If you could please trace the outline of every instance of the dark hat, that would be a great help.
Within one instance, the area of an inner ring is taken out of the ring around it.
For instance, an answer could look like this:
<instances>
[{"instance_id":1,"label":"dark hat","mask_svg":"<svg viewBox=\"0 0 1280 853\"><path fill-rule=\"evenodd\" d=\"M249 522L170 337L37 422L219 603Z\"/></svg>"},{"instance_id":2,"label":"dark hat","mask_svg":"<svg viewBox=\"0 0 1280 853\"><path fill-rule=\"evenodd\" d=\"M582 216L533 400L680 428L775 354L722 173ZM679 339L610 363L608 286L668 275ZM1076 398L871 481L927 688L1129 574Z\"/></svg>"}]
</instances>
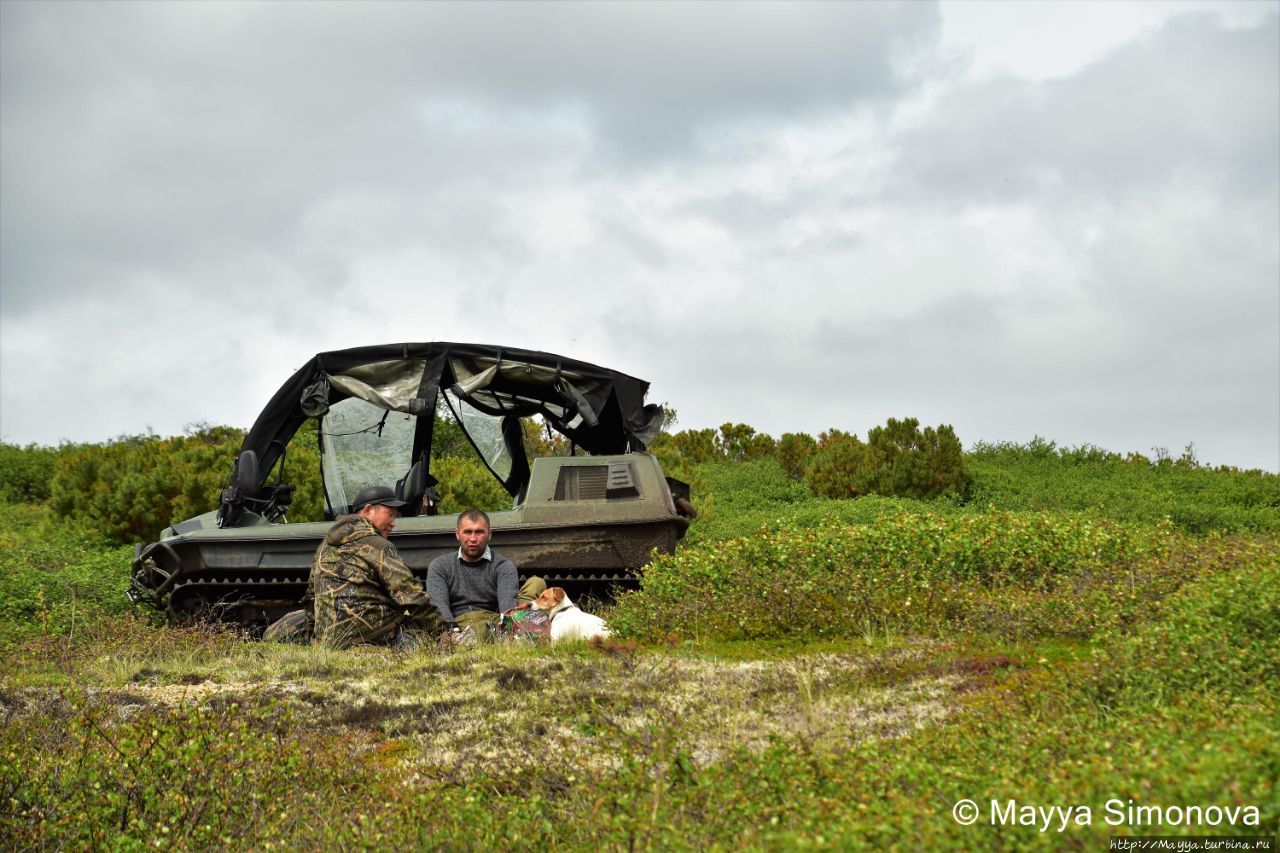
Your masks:
<instances>
[{"instance_id":1,"label":"dark hat","mask_svg":"<svg viewBox=\"0 0 1280 853\"><path fill-rule=\"evenodd\" d=\"M396 498L393 490L386 486L369 486L358 492L352 504L353 510L358 511L367 505L378 504L394 508L405 507L406 502Z\"/></svg>"}]
</instances>

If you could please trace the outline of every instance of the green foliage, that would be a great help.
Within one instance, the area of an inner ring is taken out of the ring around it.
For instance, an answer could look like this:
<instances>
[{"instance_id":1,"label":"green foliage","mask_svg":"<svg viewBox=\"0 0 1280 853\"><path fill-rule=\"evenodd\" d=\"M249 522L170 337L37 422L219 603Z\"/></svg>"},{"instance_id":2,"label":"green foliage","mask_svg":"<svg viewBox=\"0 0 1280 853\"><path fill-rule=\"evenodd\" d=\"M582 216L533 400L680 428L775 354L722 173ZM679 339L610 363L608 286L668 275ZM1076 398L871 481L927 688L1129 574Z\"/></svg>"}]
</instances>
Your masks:
<instances>
[{"instance_id":1,"label":"green foliage","mask_svg":"<svg viewBox=\"0 0 1280 853\"><path fill-rule=\"evenodd\" d=\"M312 830L303 822L319 801L332 810L341 807L343 787L366 774L343 763L341 754L314 749L316 737L292 737L293 715L269 703L250 712L236 704L166 708L145 707L125 717L111 704L74 692L57 701L47 718L23 719L5 727L0 748L10 759L0 763L0 813L11 843L21 848L51 845L60 848L132 848L150 846L197 848L254 846L250 841L290 835L305 839ZM313 793L294 802L288 793L302 785ZM340 828L330 838L334 843L351 832Z\"/></svg>"},{"instance_id":2,"label":"green foliage","mask_svg":"<svg viewBox=\"0 0 1280 853\"><path fill-rule=\"evenodd\" d=\"M730 461L738 462L768 457L773 455L777 443L767 434L757 433L750 425L726 423L719 428L718 445L721 457Z\"/></svg>"},{"instance_id":3,"label":"green foliage","mask_svg":"<svg viewBox=\"0 0 1280 853\"><path fill-rule=\"evenodd\" d=\"M1214 531L1280 531L1280 475L1258 471L1214 470L1189 464L1153 462L1135 454L1125 457L1088 445L1067 449L1038 438L1027 444L979 445L966 456L966 469L972 477L969 500L972 506L1004 509L1078 511L1124 520L1152 520L1168 518L1180 529L1194 533Z\"/></svg>"},{"instance_id":4,"label":"green foliage","mask_svg":"<svg viewBox=\"0 0 1280 853\"><path fill-rule=\"evenodd\" d=\"M244 433L227 427L204 427L189 436L161 439L154 436L133 436L98 445L82 445L60 458L52 482L51 503L56 513L89 525L108 542L123 543L150 541L169 523L203 513L216 508L220 488L228 479Z\"/></svg>"},{"instance_id":5,"label":"green foliage","mask_svg":"<svg viewBox=\"0 0 1280 853\"><path fill-rule=\"evenodd\" d=\"M962 492L966 482L961 445L952 428L947 425L921 430L917 419L910 418L900 421L890 418L885 426L871 429L865 444L855 436L835 430L823 434L805 474L814 494L826 497L843 498L872 494L927 499L943 494Z\"/></svg>"},{"instance_id":6,"label":"green foliage","mask_svg":"<svg viewBox=\"0 0 1280 853\"><path fill-rule=\"evenodd\" d=\"M875 604L876 584L905 578L938 583L933 604L919 581L889 624L945 633L946 643L890 632L886 639L851 641L842 623L840 653L782 660L776 639L741 649L740 690L763 692L762 704L791 695L783 728L755 745L734 745L729 705L709 746L688 697L718 695L717 685L690 675L708 650L637 652L624 644L572 651L528 650L523 656L279 649L239 641L232 636L151 627L115 615L118 636L76 629L74 644L55 643L43 630L8 643L0 670L0 834L15 849L914 849L1102 848L1110 834L1274 835L1280 818L1280 558L1267 537L1185 537L1162 525L1108 523L1059 513L889 513L873 525L802 526L687 551L698 557L683 595L729 590L757 563L762 581L730 611L755 625L787 607L798 619L806 579L867 571L872 602L834 602L850 618ZM6 576L55 578L91 564L90 547L55 555L61 520L39 506L0 506L0 556ZM1093 825L1043 833L1034 828L957 825L951 804L966 799L1091 806ZM1257 806L1262 825L1109 826L1101 808L1111 798L1141 805ZM941 716L913 717L900 697L894 704L835 705L835 676L842 654L853 661L845 676L861 702L872 703L888 689L936 701ZM1017 613L1074 641L1028 642L1036 626L994 631L989 606L1006 596ZM772 459L749 463L767 479L760 506L776 505L802 489ZM446 741L465 758L441 760L424 746L447 717L462 717L468 735ZM64 691L23 687L24 667L58 657L52 665L75 687ZM536 751L510 748L509 731L540 732L557 752L553 763ZM397 717L392 687L423 683L428 700ZM954 592L958 604L940 624L912 614L937 606L937 598ZM876 497L859 501L792 500L798 506L910 505ZM70 587L45 586L51 620L73 598ZM478 738L473 728L502 706L501 736ZM699 632L707 611L689 608L686 621L653 628ZM474 704L435 703L455 678ZM674 565L658 566L645 589L675 582ZM737 466L708 466L713 486ZM814 729L823 713L839 723L834 730Z\"/></svg>"},{"instance_id":7,"label":"green foliage","mask_svg":"<svg viewBox=\"0 0 1280 853\"><path fill-rule=\"evenodd\" d=\"M821 497L844 498L861 496L872 492L871 486L878 468L878 461L872 451L854 434L834 429L820 434L816 448L804 470L804 475L812 493Z\"/></svg>"},{"instance_id":8,"label":"green foliage","mask_svg":"<svg viewBox=\"0 0 1280 853\"><path fill-rule=\"evenodd\" d=\"M285 518L291 522L322 521L325 517L325 499L321 468L319 436L319 419L308 419L287 445L283 466L283 482L297 487ZM268 485L275 484L279 476L281 463L277 463L276 472L266 480Z\"/></svg>"},{"instance_id":9,"label":"green foliage","mask_svg":"<svg viewBox=\"0 0 1280 853\"><path fill-rule=\"evenodd\" d=\"M699 430L683 430L677 433L661 433L646 449L658 458L665 469L674 469L683 465L697 465L721 459L716 442L716 432L710 428Z\"/></svg>"},{"instance_id":10,"label":"green foliage","mask_svg":"<svg viewBox=\"0 0 1280 853\"><path fill-rule=\"evenodd\" d=\"M477 508L487 512L509 510L512 505L512 498L479 459L472 457L447 457L433 460L431 472L439 481L438 489L441 495L440 512L446 515L456 513L469 508Z\"/></svg>"},{"instance_id":11,"label":"green foliage","mask_svg":"<svg viewBox=\"0 0 1280 853\"><path fill-rule=\"evenodd\" d=\"M1207 572L1204 580L1172 602L1161 619L1146 626L1129 641L1110 645L1100 653L1101 677L1098 682L1105 702L1122 701L1138 704L1169 704L1182 695L1197 691L1219 691L1229 695L1242 695L1261 687L1280 688L1280 552L1238 539L1221 541L1232 553L1222 555L1217 564L1245 564L1242 572Z\"/></svg>"},{"instance_id":12,"label":"green foliage","mask_svg":"<svg viewBox=\"0 0 1280 853\"><path fill-rule=\"evenodd\" d=\"M1169 559L1175 548L1187 548L1168 526L1130 525L1058 514L1006 513L954 517L898 512L879 517L873 524L826 524L816 529L788 522L747 537L708 544L657 557L647 569L642 590L621 596L612 620L621 634L653 639L693 629L701 637L721 640L802 637L851 637L870 629L945 633L957 629L996 633L1012 638L1053 636L1086 637L1103 627L1126 624L1142 609L1159 601L1188 577L1189 562Z\"/></svg>"},{"instance_id":13,"label":"green foliage","mask_svg":"<svg viewBox=\"0 0 1280 853\"><path fill-rule=\"evenodd\" d=\"M569 456L571 451L570 441L564 436L556 432L538 417L523 418L521 424L523 433L526 456L531 460L538 458L556 456Z\"/></svg>"},{"instance_id":14,"label":"green foliage","mask_svg":"<svg viewBox=\"0 0 1280 853\"><path fill-rule=\"evenodd\" d=\"M716 461L727 461L740 462L768 457L774 453L776 441L767 434L757 433L753 427L745 424L724 423L719 429L684 430L676 433L661 433L647 448L667 467L703 464Z\"/></svg>"},{"instance_id":15,"label":"green foliage","mask_svg":"<svg viewBox=\"0 0 1280 853\"><path fill-rule=\"evenodd\" d=\"M685 478L694 485L694 502L699 514L682 543L683 548L707 542L738 538L745 531L774 530L783 525L818 526L828 521L851 523L871 523L888 511L898 509L914 511L929 510L955 512L954 506L873 495L854 501L811 497L807 485L787 476L775 459L766 458L742 463L718 463L691 467Z\"/></svg>"},{"instance_id":16,"label":"green foliage","mask_svg":"<svg viewBox=\"0 0 1280 853\"><path fill-rule=\"evenodd\" d=\"M1280 625L1274 608L1249 609L1249 600L1274 602L1280 579L1273 556L1224 552L1205 580L1185 587L1128 636L1106 634L1096 664L959 642L947 652L905 644L901 655L867 654L858 677L870 698L886 685L941 693L949 709L944 719L913 719L891 706L875 712L887 721L873 736L814 736L804 713L762 744L708 751L680 713L650 708L653 693L687 690L667 653L596 653L577 670L614 687L589 701L534 717L518 717L521 707L564 695L528 684L507 710L515 730L551 724L573 733L555 740L556 761L497 742L445 764L425 758L420 745L432 736L431 705L398 720L419 720L407 732L375 721L393 708L371 699L344 711L341 724L323 715L330 695L309 686L291 693L222 693L163 704L139 692L102 690L31 695L7 687L0 695L15 710L0 732L0 821L13 848L441 848L463 847L585 849L1017 849L1037 847L1102 848L1110 835L1274 835L1280 815L1275 769L1280 763L1280 693L1273 662ZM432 676L431 691L443 689L441 672L455 670L469 683L495 679L482 656L406 656L297 650L323 682L355 682L389 668ZM1137 805L1255 807L1261 824L1112 825L1103 820L1105 802ZM986 826L988 801L1090 806L1093 820L1085 827ZM836 665L835 655L821 655L784 685L751 680L772 702L789 683L817 714L832 694L823 673ZM1179 681L1182 668L1200 657L1206 637L1237 660L1223 680L1201 685L1199 675L1213 676L1214 659ZM960 826L950 807L964 797L983 805L978 827ZM550 651L522 660L526 668L564 673L570 661ZM1231 649L1216 643L1250 612L1258 619ZM762 646L763 657L741 667L742 678L776 662ZM1168 680L1180 688L1156 699L1144 686ZM498 677L513 680L518 668L498 666Z\"/></svg>"},{"instance_id":17,"label":"green foliage","mask_svg":"<svg viewBox=\"0 0 1280 853\"><path fill-rule=\"evenodd\" d=\"M124 613L129 606L124 594L132 552L130 548L101 549L62 523L46 507L17 504L0 504L0 648L8 641L37 634L67 635L94 621Z\"/></svg>"},{"instance_id":18,"label":"green foliage","mask_svg":"<svg viewBox=\"0 0 1280 853\"><path fill-rule=\"evenodd\" d=\"M779 463L788 476L798 480L803 478L806 466L817 450L817 441L810 435L803 433L784 433L776 445L776 455Z\"/></svg>"},{"instance_id":19,"label":"green foliage","mask_svg":"<svg viewBox=\"0 0 1280 853\"><path fill-rule=\"evenodd\" d=\"M441 397L437 405L432 434L432 454L436 457L470 456L475 454L473 446Z\"/></svg>"},{"instance_id":20,"label":"green foliage","mask_svg":"<svg viewBox=\"0 0 1280 853\"><path fill-rule=\"evenodd\" d=\"M32 444L22 447L0 442L0 502L38 502L48 499L55 466L59 450Z\"/></svg>"},{"instance_id":21,"label":"green foliage","mask_svg":"<svg viewBox=\"0 0 1280 853\"><path fill-rule=\"evenodd\" d=\"M199 426L188 435L167 438L145 435L124 437L105 444L78 445L60 452L52 479L50 502L55 511L89 529L105 541L118 544L153 541L165 526L216 509L222 487L228 484L245 434L228 427ZM298 431L288 447L285 459L285 481L297 486L289 514L290 520L319 520L323 518L323 495L314 422ZM277 474L270 475L267 484L277 483Z\"/></svg>"}]
</instances>

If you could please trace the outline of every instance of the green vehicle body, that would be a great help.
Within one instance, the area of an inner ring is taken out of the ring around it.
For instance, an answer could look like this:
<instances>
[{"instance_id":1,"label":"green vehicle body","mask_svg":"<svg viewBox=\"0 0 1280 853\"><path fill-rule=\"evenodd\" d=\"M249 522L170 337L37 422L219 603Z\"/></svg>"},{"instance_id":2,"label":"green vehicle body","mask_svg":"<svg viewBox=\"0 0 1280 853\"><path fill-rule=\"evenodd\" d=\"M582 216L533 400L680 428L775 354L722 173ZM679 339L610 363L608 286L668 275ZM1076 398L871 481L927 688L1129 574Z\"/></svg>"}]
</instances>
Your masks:
<instances>
[{"instance_id":1,"label":"green vehicle body","mask_svg":"<svg viewBox=\"0 0 1280 853\"><path fill-rule=\"evenodd\" d=\"M319 354L279 391L246 438L217 510L169 526L157 541L136 549L129 594L134 603L162 610L174 621L213 617L259 629L298 606L305 593L312 557L333 518L351 509L345 499L369 479L395 485L398 495L409 502L390 539L419 580L434 557L456 550L455 517L419 513L436 482L429 472L432 420L442 393L480 456L512 495L512 509L492 512L493 546L515 562L523 579L534 574L577 595L607 596L619 587L635 586L654 553L671 553L687 529L692 511L686 484L665 477L656 458L642 449L655 420L654 406L642 404L647 382L550 354L466 344L404 344ZM312 416L321 418L322 465L327 501L326 521L287 523L283 519L293 487L270 475L293 433ZM362 399L329 389L325 405L304 410L315 401L317 376L338 386L351 376L402 370L394 362L411 363L414 381L420 362L428 365L425 379L400 396L355 389ZM620 451L525 460L515 425L534 411L559 432L596 450ZM491 375L487 387L464 383L468 365ZM445 365L433 388L430 367L440 361ZM517 381L503 384L504 370Z\"/></svg>"}]
</instances>

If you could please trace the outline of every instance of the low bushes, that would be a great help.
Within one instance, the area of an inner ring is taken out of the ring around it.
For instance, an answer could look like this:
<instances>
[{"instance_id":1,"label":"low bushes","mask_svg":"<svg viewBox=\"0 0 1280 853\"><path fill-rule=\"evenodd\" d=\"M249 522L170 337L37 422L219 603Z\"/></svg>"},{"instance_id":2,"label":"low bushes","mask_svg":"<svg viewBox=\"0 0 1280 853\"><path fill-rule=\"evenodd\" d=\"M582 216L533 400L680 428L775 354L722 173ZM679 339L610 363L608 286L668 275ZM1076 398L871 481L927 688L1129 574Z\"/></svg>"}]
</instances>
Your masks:
<instances>
[{"instance_id":1,"label":"low bushes","mask_svg":"<svg viewBox=\"0 0 1280 853\"><path fill-rule=\"evenodd\" d=\"M1189 545L1166 524L1138 525L1045 513L994 513L976 516L889 511L870 524L827 523L814 528L787 522L752 536L710 543L658 558L646 569L642 590L620 597L612 622L623 633L655 639L673 632L725 640L799 636L851 636L867 630L984 631L1014 638L1033 636L1088 636L1103 626L1120 624L1179 586L1190 564L1166 558Z\"/></svg>"},{"instance_id":2,"label":"low bushes","mask_svg":"<svg viewBox=\"0 0 1280 853\"><path fill-rule=\"evenodd\" d=\"M806 520L834 507L859 515L842 522L783 521L761 534L706 542L654 563L641 590L619 601L612 624L638 637L762 638L734 654L790 663L774 639L887 633L841 649L867 666L849 670L852 690L940 682L950 716L886 737L815 737L801 719L760 746L712 749L683 714L654 708L650 691L685 692L714 707L720 696L705 678L678 682L672 656L700 660L708 650L552 649L535 653L551 678L514 678L523 663L461 653L439 659L371 650L299 649L288 667L263 666L264 647L225 635L151 628L121 615L128 548L96 549L68 533L63 519L38 506L0 506L0 605L5 625L27 624L21 643L6 646L0 693L0 835L15 848L485 847L783 849L881 847L989 849L1099 846L1110 835L1275 834L1280 811L1275 770L1280 764L1280 561L1275 543L1266 537L1188 536L1166 524L1125 523L1051 512L931 512L899 499L816 500L770 460L758 460L759 487L717 490L725 518L745 519L785 504ZM550 764L499 739L469 745L479 760L441 761L422 752L432 718L417 716L413 733L326 716L332 694L374 712L392 702L377 686L390 668L427 691L441 690L440 665L489 690L474 693L475 713L512 715L511 731L533 732L559 752ZM1108 825L1102 806L1112 800L1146 806L1255 807L1261 825ZM1092 806L1088 827L986 826L987 804L991 801ZM817 709L835 689L795 662L795 691ZM982 804L980 826L957 825L950 806L963 797ZM181 698L168 706L143 687L155 674ZM101 626L70 635L70 604ZM558 712L529 716L527 708L554 695ZM897 631L946 635L946 644L895 636ZM727 487L733 475L711 466L712 486ZM34 665L62 653L54 673ZM223 689L198 698L205 679ZM885 648L904 653L887 667Z\"/></svg>"},{"instance_id":3,"label":"low bushes","mask_svg":"<svg viewBox=\"0 0 1280 853\"><path fill-rule=\"evenodd\" d=\"M1075 511L1132 521L1168 518L1177 528L1191 533L1280 531L1280 475L1254 470L1214 469L1198 466L1185 457L1178 462L1152 462L1134 453L1124 457L1092 447L1058 448L1053 443L1037 439L1027 444L980 445L966 455L966 469L972 477L968 503L977 508Z\"/></svg>"},{"instance_id":4,"label":"low bushes","mask_svg":"<svg viewBox=\"0 0 1280 853\"><path fill-rule=\"evenodd\" d=\"M0 745L7 757L0 770L0 817L10 843L18 847L103 848L129 849L146 845L186 848L236 848L253 839L263 842L284 837L309 838L318 847L320 830L305 823L319 809L340 811L343 786L371 778L372 772L351 766L339 751L325 751L318 736L294 736L290 712L270 706L248 710L234 704L219 707L142 708L124 717L113 704L72 693L51 702L47 717L19 719L5 726ZM322 831L330 845L364 835L357 820L348 829L333 827ZM303 798L290 796L301 784L309 793Z\"/></svg>"},{"instance_id":5,"label":"low bushes","mask_svg":"<svg viewBox=\"0 0 1280 853\"><path fill-rule=\"evenodd\" d=\"M29 445L22 447L0 442L0 502L37 502L49 499L51 483L57 459L60 451L54 448Z\"/></svg>"},{"instance_id":6,"label":"low bushes","mask_svg":"<svg viewBox=\"0 0 1280 853\"><path fill-rule=\"evenodd\" d=\"M499 740L484 757L458 762L426 761L419 734L399 735L381 727L326 724L311 690L231 692L168 707L122 689L29 694L6 687L0 702L26 705L0 731L0 827L14 848L275 847L654 849L918 848L923 849L1095 848L1120 835L1274 835L1280 818L1277 650L1280 574L1273 548L1220 538L1211 551L1193 553L1205 575L1166 599L1161 610L1126 634L1100 632L1096 659L1073 662L982 648L976 637L899 672L867 671L867 679L911 679L924 672L949 676L954 715L895 737L812 737L801 722L761 747L708 752L676 713L654 713L643 697L667 684L666 652L648 652L620 663L591 654L576 671L596 682L609 669L636 686L634 696L623 685L603 701L577 702L539 720L519 716L529 703L502 687L514 730L533 731L558 754L554 763ZM1092 809L1089 824L989 826L989 802ZM1129 806L1209 810L1247 816L1209 823L1129 819ZM959 825L951 806L965 797L981 805L978 826ZM341 651L343 667L385 668L387 656ZM1114 530L1113 541L1089 540L1121 558L1143 543ZM469 683L477 680L462 655L450 659ZM1036 538L1026 529L1010 545ZM419 660L419 675L439 672ZM531 682L522 691L554 690ZM564 660L548 662L563 677Z\"/></svg>"},{"instance_id":7,"label":"low bushes","mask_svg":"<svg viewBox=\"0 0 1280 853\"><path fill-rule=\"evenodd\" d=\"M125 594L132 551L130 547L100 548L41 506L0 504L0 647L8 640L40 633L65 634L102 618L118 615L130 609Z\"/></svg>"},{"instance_id":8,"label":"low bushes","mask_svg":"<svg viewBox=\"0 0 1280 853\"><path fill-rule=\"evenodd\" d=\"M917 419L890 420L883 426L870 429L866 443L851 434L834 428L816 439L804 433L785 433L779 441L744 424L724 423L718 430L704 429L661 434L649 447L669 472L679 476L691 466L719 463L743 463L773 458L792 479L804 479L813 495L831 498L846 498L872 494L922 499L965 491L967 482L961 445L950 425L921 428Z\"/></svg>"},{"instance_id":9,"label":"low bushes","mask_svg":"<svg viewBox=\"0 0 1280 853\"><path fill-rule=\"evenodd\" d=\"M1099 697L1104 704L1127 703L1168 704L1192 692L1216 692L1235 697L1257 689L1276 691L1280 686L1280 551L1243 540L1223 540L1216 562L1219 570L1211 572L1191 590L1172 601L1160 620L1154 620L1128 642L1109 644L1099 654ZM1221 571L1223 565L1244 564L1242 572Z\"/></svg>"}]
</instances>

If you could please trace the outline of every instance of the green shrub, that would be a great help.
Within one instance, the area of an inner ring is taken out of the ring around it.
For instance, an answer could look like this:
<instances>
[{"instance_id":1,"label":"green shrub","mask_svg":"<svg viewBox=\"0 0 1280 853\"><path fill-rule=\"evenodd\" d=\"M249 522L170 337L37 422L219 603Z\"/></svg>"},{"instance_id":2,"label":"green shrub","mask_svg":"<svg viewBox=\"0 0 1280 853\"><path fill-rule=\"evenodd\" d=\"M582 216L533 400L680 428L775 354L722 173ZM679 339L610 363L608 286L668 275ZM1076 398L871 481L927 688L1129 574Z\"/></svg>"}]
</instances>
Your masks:
<instances>
[{"instance_id":1,"label":"green shrub","mask_svg":"<svg viewBox=\"0 0 1280 853\"><path fill-rule=\"evenodd\" d=\"M756 432L753 427L743 424L726 423L720 426L717 442L720 457L737 462L768 457L774 455L776 443L773 438L766 434Z\"/></svg>"},{"instance_id":2,"label":"green shrub","mask_svg":"<svg viewBox=\"0 0 1280 853\"><path fill-rule=\"evenodd\" d=\"M154 540L166 525L217 509L221 488L229 482L245 433L234 428L201 426L188 435L168 438L146 435L124 437L105 444L81 445L60 454L52 480L51 503L56 512L89 528L105 541L122 544ZM314 427L301 429L287 449L285 480L297 486L289 515L292 520L318 520L323 518L323 500ZM277 482L274 473L267 482Z\"/></svg>"},{"instance_id":3,"label":"green shrub","mask_svg":"<svg viewBox=\"0 0 1280 853\"><path fill-rule=\"evenodd\" d=\"M95 620L120 615L130 608L125 596L132 549L125 547L106 549L97 547L43 505L0 505L0 642L35 634L64 635Z\"/></svg>"},{"instance_id":4,"label":"green shrub","mask_svg":"<svg viewBox=\"0 0 1280 853\"><path fill-rule=\"evenodd\" d=\"M855 436L835 429L822 435L805 475L815 495L835 498L856 497L869 494L927 499L943 494L963 491L966 482L961 444L949 425L921 430L917 419L909 418L902 421L890 419L885 426L871 429L865 444Z\"/></svg>"},{"instance_id":5,"label":"green shrub","mask_svg":"<svg viewBox=\"0 0 1280 853\"><path fill-rule=\"evenodd\" d=\"M1129 641L1109 645L1100 655L1100 689L1108 704L1120 701L1136 704L1166 704L1193 692L1221 691L1229 695L1241 695L1258 688L1280 693L1280 555L1275 545L1237 539L1218 539L1218 564L1244 563L1247 567L1237 572L1212 572L1171 600L1162 618L1147 625Z\"/></svg>"},{"instance_id":6,"label":"green shrub","mask_svg":"<svg viewBox=\"0 0 1280 853\"><path fill-rule=\"evenodd\" d=\"M699 637L723 640L770 638L855 636L866 630L926 631L972 630L1014 638L1045 636L1088 637L1101 628L1125 624L1185 581L1193 566L1186 561L1161 559L1183 544L1167 525L1137 525L1046 513L1001 513L955 517L899 511L882 515L872 524L825 524L815 528L792 522L746 537L701 545L657 558L647 567L640 591L620 596L612 622L621 633L650 639L695 630Z\"/></svg>"},{"instance_id":7,"label":"green shrub","mask_svg":"<svg viewBox=\"0 0 1280 853\"><path fill-rule=\"evenodd\" d=\"M0 502L37 502L47 500L50 495L51 483L58 454L57 449L29 444L23 447L0 442Z\"/></svg>"},{"instance_id":8,"label":"green shrub","mask_svg":"<svg viewBox=\"0 0 1280 853\"><path fill-rule=\"evenodd\" d=\"M141 849L146 846L188 849L273 847L272 839L295 836L299 847L320 847L315 812L338 814L347 786L374 781L370 768L355 767L341 752L323 750L323 739L313 734L295 734L297 724L291 712L269 702L250 709L234 703L189 707L137 707L134 713L122 715L114 703L75 692L55 698L47 718L21 718L5 725L0 743L7 760L0 763L0 819L9 841L18 848L99 849ZM330 842L339 846L366 834L353 815L351 827L326 829ZM292 798L288 792L307 787L309 796Z\"/></svg>"},{"instance_id":9,"label":"green shrub","mask_svg":"<svg viewBox=\"0 0 1280 853\"><path fill-rule=\"evenodd\" d=\"M1167 517L1177 528L1193 533L1280 530L1280 475L1259 471L1217 470L1185 464L1152 462L1135 454L1125 458L1089 445L1073 448L1057 448L1054 443L1037 438L1026 444L979 445L964 457L966 469L972 478L968 500L973 507L1021 510L1057 510L1086 512L1124 520L1156 520Z\"/></svg>"},{"instance_id":10,"label":"green shrub","mask_svg":"<svg viewBox=\"0 0 1280 853\"><path fill-rule=\"evenodd\" d=\"M857 497L872 492L869 486L878 468L878 461L872 451L854 434L833 429L820 435L814 452L805 468L804 475L812 493L819 496L831 498Z\"/></svg>"},{"instance_id":11,"label":"green shrub","mask_svg":"<svg viewBox=\"0 0 1280 853\"><path fill-rule=\"evenodd\" d=\"M647 450L658 458L665 469L685 465L695 465L717 460L719 455L715 439L715 431L711 429L685 430L675 433L661 433L648 445Z\"/></svg>"},{"instance_id":12,"label":"green shrub","mask_svg":"<svg viewBox=\"0 0 1280 853\"><path fill-rule=\"evenodd\" d=\"M284 462L284 482L293 484L297 487L287 513L287 522L323 521L325 517L325 499L321 469L321 460L318 436L319 421L311 418L295 434L287 446ZM268 480L268 483L276 483L279 467Z\"/></svg>"},{"instance_id":13,"label":"green shrub","mask_svg":"<svg viewBox=\"0 0 1280 853\"><path fill-rule=\"evenodd\" d=\"M674 433L662 433L647 447L648 451L658 457L664 468L708 463L718 461L731 461L738 462L764 458L774 454L776 443L770 435L756 432L750 425L725 422L719 429L684 430Z\"/></svg>"},{"instance_id":14,"label":"green shrub","mask_svg":"<svg viewBox=\"0 0 1280 853\"><path fill-rule=\"evenodd\" d=\"M387 651L298 649L272 666L273 650L224 635L150 628L122 618L119 636L73 646L58 671L84 685L64 692L31 687L9 653L0 689L0 833L13 849L269 848L740 849L907 847L914 849L1102 848L1110 835L1275 835L1278 817L1280 576L1275 544L1262 538L1180 536L1167 528L1044 513L995 513L991 517L887 514L853 547L832 530L795 527L782 537L756 537L750 556L734 543L699 550L715 583L754 562L768 563L794 590L826 561L860 557L882 579L889 565L931 581L952 576L976 597L941 628L948 643L902 638L795 657L771 642L732 649L746 665L727 669L766 704L793 688L800 708L764 746L742 746L733 715L720 722L711 741L679 712L691 698L718 694L705 669L675 666L704 660L708 650L547 649L522 656L395 654ZM1074 643L1004 644L973 632L984 594L1035 594L1073 620L1073 597L1098 587L1090 573L1110 560L1131 568L1105 600L1084 599L1102 615L1089 647ZM555 727L560 760L551 763L477 734L458 741L459 761L427 748L440 713L464 719L492 708L495 698L515 709L511 731ZM950 810L960 798L1092 806L1091 827L961 827ZM1262 826L1109 826L1100 810L1112 798L1144 805L1255 806ZM15 551L59 533L60 520L39 506L0 506L0 545ZM521 670L584 675L575 701L540 719ZM741 612L749 619L789 602L758 586ZM393 684L429 682L431 702L401 707ZM413 726L399 731L376 716L394 705ZM23 656L67 647L39 637L23 646ZM789 483L773 459L752 463L779 483ZM856 690L857 719L835 699ZM875 497L828 504L899 506ZM1181 590L1153 596L1156 576ZM840 728L813 728L827 714Z\"/></svg>"},{"instance_id":15,"label":"green shrub","mask_svg":"<svg viewBox=\"0 0 1280 853\"><path fill-rule=\"evenodd\" d=\"M803 433L784 433L776 446L776 457L783 470L791 477L798 480L803 478L805 469L817 448L817 441L810 435Z\"/></svg>"},{"instance_id":16,"label":"green shrub","mask_svg":"<svg viewBox=\"0 0 1280 853\"><path fill-rule=\"evenodd\" d=\"M510 510L513 504L512 498L483 463L476 458L452 456L432 460L431 472L439 481L438 489L441 496L440 510L442 514L453 514L469 508L477 508L487 512Z\"/></svg>"},{"instance_id":17,"label":"green shrub","mask_svg":"<svg viewBox=\"0 0 1280 853\"><path fill-rule=\"evenodd\" d=\"M51 504L59 515L87 524L108 542L122 543L153 540L161 529L174 521L200 514L216 507L220 488L228 477L244 433L225 427L206 428L189 437L163 439L153 436L131 436L100 445L83 445L59 459L52 485Z\"/></svg>"}]
</instances>

